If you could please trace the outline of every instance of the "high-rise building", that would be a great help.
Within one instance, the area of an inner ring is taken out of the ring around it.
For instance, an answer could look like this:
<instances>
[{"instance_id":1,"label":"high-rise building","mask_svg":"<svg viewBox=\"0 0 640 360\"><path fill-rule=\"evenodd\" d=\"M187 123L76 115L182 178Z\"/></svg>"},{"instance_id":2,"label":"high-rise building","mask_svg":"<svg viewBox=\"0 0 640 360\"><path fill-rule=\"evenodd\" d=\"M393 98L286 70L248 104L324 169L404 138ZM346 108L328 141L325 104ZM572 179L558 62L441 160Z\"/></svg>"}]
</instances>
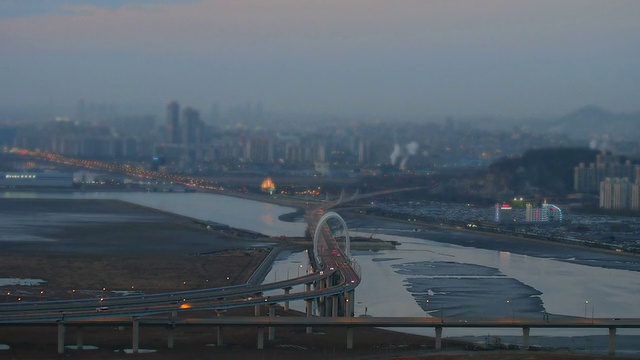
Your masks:
<instances>
[{"instance_id":1,"label":"high-rise building","mask_svg":"<svg viewBox=\"0 0 640 360\"><path fill-rule=\"evenodd\" d=\"M181 134L180 119L180 106L178 102L172 100L167 106L167 131L168 129L167 138L168 142L172 144L180 144L182 140Z\"/></svg>"},{"instance_id":2,"label":"high-rise building","mask_svg":"<svg viewBox=\"0 0 640 360\"><path fill-rule=\"evenodd\" d=\"M598 154L595 163L590 163L587 167L583 162L574 168L574 189L576 192L589 193L597 193L600 188L600 183L607 178L621 178L626 177L633 183L640 171L640 167L632 164L628 159L623 163L619 157L609 154Z\"/></svg>"},{"instance_id":3,"label":"high-rise building","mask_svg":"<svg viewBox=\"0 0 640 360\"><path fill-rule=\"evenodd\" d=\"M623 178L605 178L600 184L600 208L614 210L625 210L630 209L633 202L631 198L632 192L632 184L627 177Z\"/></svg>"},{"instance_id":4,"label":"high-rise building","mask_svg":"<svg viewBox=\"0 0 640 360\"><path fill-rule=\"evenodd\" d=\"M190 107L186 107L183 111L182 116L183 123L182 130L182 143L189 145L194 145L201 140L201 125L200 116L198 111Z\"/></svg>"},{"instance_id":5,"label":"high-rise building","mask_svg":"<svg viewBox=\"0 0 640 360\"><path fill-rule=\"evenodd\" d=\"M204 131L204 124L200 119L200 115L198 111L190 107L185 107L182 114L183 125L182 126L182 143L187 149L188 160L194 162L200 161L202 157L202 139Z\"/></svg>"},{"instance_id":6,"label":"high-rise building","mask_svg":"<svg viewBox=\"0 0 640 360\"><path fill-rule=\"evenodd\" d=\"M630 205L630 209L634 211L640 211L640 179L636 179L636 180L631 186L631 194Z\"/></svg>"},{"instance_id":7,"label":"high-rise building","mask_svg":"<svg viewBox=\"0 0 640 360\"><path fill-rule=\"evenodd\" d=\"M274 148L272 143L273 143L269 136L257 136L250 138L245 145L246 151L245 157L249 158L253 162L266 164L267 163L273 163L274 161L273 152Z\"/></svg>"}]
</instances>

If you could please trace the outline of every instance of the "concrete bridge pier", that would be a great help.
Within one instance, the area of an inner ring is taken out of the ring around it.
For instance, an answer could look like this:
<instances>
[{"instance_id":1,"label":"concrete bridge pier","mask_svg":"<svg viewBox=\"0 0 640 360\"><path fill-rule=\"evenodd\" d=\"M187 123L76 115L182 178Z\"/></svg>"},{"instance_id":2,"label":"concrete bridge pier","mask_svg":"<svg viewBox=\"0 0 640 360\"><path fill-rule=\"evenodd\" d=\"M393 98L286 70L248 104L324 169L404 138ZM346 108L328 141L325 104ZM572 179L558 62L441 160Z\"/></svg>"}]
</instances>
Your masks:
<instances>
[{"instance_id":1,"label":"concrete bridge pier","mask_svg":"<svg viewBox=\"0 0 640 360\"><path fill-rule=\"evenodd\" d=\"M347 327L347 349L353 349L353 333L354 329L351 327Z\"/></svg>"},{"instance_id":2,"label":"concrete bridge pier","mask_svg":"<svg viewBox=\"0 0 640 360\"><path fill-rule=\"evenodd\" d=\"M223 328L220 326L217 327L217 337L216 342L217 346L222 346L223 344ZM218 317L222 316L222 314L223 310L216 310L216 316Z\"/></svg>"},{"instance_id":3,"label":"concrete bridge pier","mask_svg":"<svg viewBox=\"0 0 640 360\"><path fill-rule=\"evenodd\" d=\"M268 340L273 341L275 338L275 327L272 326L268 328ZM268 312L268 314L269 318L273 318L275 315L275 306L273 305L269 305Z\"/></svg>"},{"instance_id":4,"label":"concrete bridge pier","mask_svg":"<svg viewBox=\"0 0 640 360\"><path fill-rule=\"evenodd\" d=\"M58 354L64 354L64 350L65 346L64 342L65 336L65 324L61 322L58 323L57 332L57 350Z\"/></svg>"},{"instance_id":5,"label":"concrete bridge pier","mask_svg":"<svg viewBox=\"0 0 640 360\"><path fill-rule=\"evenodd\" d=\"M323 317L326 316L327 312L326 305L326 296L322 296L317 298L317 307L319 314L319 316ZM323 289L327 287L325 282L324 279L320 279L318 283L318 289Z\"/></svg>"},{"instance_id":6,"label":"concrete bridge pier","mask_svg":"<svg viewBox=\"0 0 640 360\"><path fill-rule=\"evenodd\" d=\"M609 349L608 354L612 356L615 355L615 342L616 330L618 330L614 327L610 327L609 330Z\"/></svg>"},{"instance_id":7,"label":"concrete bridge pier","mask_svg":"<svg viewBox=\"0 0 640 360\"><path fill-rule=\"evenodd\" d=\"M83 350L83 332L84 328L81 326L77 326L79 327L76 327L76 346L77 350Z\"/></svg>"},{"instance_id":8,"label":"concrete bridge pier","mask_svg":"<svg viewBox=\"0 0 640 360\"><path fill-rule=\"evenodd\" d=\"M257 317L261 316L261 304L256 304L254 307L254 316ZM262 295L262 293L257 293L253 296L257 297L261 297Z\"/></svg>"},{"instance_id":9,"label":"concrete bridge pier","mask_svg":"<svg viewBox=\"0 0 640 360\"><path fill-rule=\"evenodd\" d=\"M264 328L262 327L258 327L258 331L257 346L258 349L264 349Z\"/></svg>"},{"instance_id":10,"label":"concrete bridge pier","mask_svg":"<svg viewBox=\"0 0 640 360\"><path fill-rule=\"evenodd\" d=\"M167 328L167 348L169 349L173 349L174 347L174 332L175 326L173 325L168 325Z\"/></svg>"},{"instance_id":11,"label":"concrete bridge pier","mask_svg":"<svg viewBox=\"0 0 640 360\"><path fill-rule=\"evenodd\" d=\"M324 312L323 316L327 317L331 317L335 315L333 315L333 310L336 305L334 304L335 300L335 296L326 296L328 297L324 297L324 302L323 306L324 308Z\"/></svg>"},{"instance_id":12,"label":"concrete bridge pier","mask_svg":"<svg viewBox=\"0 0 640 360\"><path fill-rule=\"evenodd\" d=\"M317 307L319 312L319 316L324 317L325 317L327 313L326 297L321 297L317 299L318 303Z\"/></svg>"},{"instance_id":13,"label":"concrete bridge pier","mask_svg":"<svg viewBox=\"0 0 640 360\"><path fill-rule=\"evenodd\" d=\"M338 299L338 306L337 312L338 310L338 316L343 316L346 314L345 301L346 295L345 293L341 293L337 295Z\"/></svg>"},{"instance_id":14,"label":"concrete bridge pier","mask_svg":"<svg viewBox=\"0 0 640 360\"><path fill-rule=\"evenodd\" d=\"M353 317L354 315L355 303L355 292L356 291L352 290L345 293L345 312L344 316L347 317Z\"/></svg>"},{"instance_id":15,"label":"concrete bridge pier","mask_svg":"<svg viewBox=\"0 0 640 360\"><path fill-rule=\"evenodd\" d=\"M338 315L338 305L339 297L337 296L332 296L331 308L332 312L332 317L337 317Z\"/></svg>"},{"instance_id":16,"label":"concrete bridge pier","mask_svg":"<svg viewBox=\"0 0 640 360\"><path fill-rule=\"evenodd\" d=\"M529 347L529 342L530 328L528 327L523 327L523 343L522 348L523 350L527 350Z\"/></svg>"},{"instance_id":17,"label":"concrete bridge pier","mask_svg":"<svg viewBox=\"0 0 640 360\"><path fill-rule=\"evenodd\" d=\"M312 305L313 299L305 299L306 307L306 315L309 319L311 317L312 313ZM306 332L307 334L311 334L312 332L312 328L311 326L307 326L306 328Z\"/></svg>"},{"instance_id":18,"label":"concrete bridge pier","mask_svg":"<svg viewBox=\"0 0 640 360\"><path fill-rule=\"evenodd\" d=\"M132 323L132 351L135 355L139 352L139 319L135 317L134 316Z\"/></svg>"},{"instance_id":19,"label":"concrete bridge pier","mask_svg":"<svg viewBox=\"0 0 640 360\"><path fill-rule=\"evenodd\" d=\"M289 311L289 302L287 299L284 303L284 311ZM292 287L287 287L282 290L284 290L284 294L287 295L289 294Z\"/></svg>"},{"instance_id":20,"label":"concrete bridge pier","mask_svg":"<svg viewBox=\"0 0 640 360\"><path fill-rule=\"evenodd\" d=\"M442 334L443 328L439 326L437 327L435 327L435 348L436 350L440 350L442 347Z\"/></svg>"}]
</instances>

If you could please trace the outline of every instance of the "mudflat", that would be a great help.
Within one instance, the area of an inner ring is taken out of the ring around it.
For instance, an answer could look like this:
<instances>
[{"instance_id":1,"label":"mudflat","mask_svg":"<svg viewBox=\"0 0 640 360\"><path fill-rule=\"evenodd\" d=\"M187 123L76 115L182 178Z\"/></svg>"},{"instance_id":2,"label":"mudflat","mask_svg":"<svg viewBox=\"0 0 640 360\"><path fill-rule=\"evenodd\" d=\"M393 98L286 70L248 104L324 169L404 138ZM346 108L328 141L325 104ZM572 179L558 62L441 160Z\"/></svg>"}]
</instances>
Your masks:
<instances>
[{"instance_id":1,"label":"mudflat","mask_svg":"<svg viewBox=\"0 0 640 360\"><path fill-rule=\"evenodd\" d=\"M115 296L117 292L130 291L149 293L185 290L244 283L270 251L270 246L255 247L256 240L244 241L231 231L212 231L188 218L165 213L119 201L103 200L1 199L0 204L0 229L2 233L0 260L0 278L40 279L42 283L36 286L0 285L5 293L11 291L9 300L17 301L18 296L25 300L68 299L72 297L101 296Z\"/></svg>"},{"instance_id":2,"label":"mudflat","mask_svg":"<svg viewBox=\"0 0 640 360\"><path fill-rule=\"evenodd\" d=\"M225 231L212 231L190 219L118 201L106 200L72 200L0 199L0 279L39 279L44 281L37 285L7 285L0 282L0 301L40 301L84 297L119 296L128 291L147 293L175 291L246 283L257 267L266 259L274 239L264 239L265 246L256 246L256 239L246 240L232 229ZM594 358L565 353L537 353L518 351L481 353L465 351L465 343L443 340L444 351L436 352L431 338L377 329L354 329L354 350L346 350L346 329L314 328L313 334L307 334L304 328L284 328L276 330L275 340L265 342L265 350L256 350L257 328L224 328L224 346L215 346L217 329L210 327L179 328L174 331L174 349L167 349L167 330L162 328L140 328L140 347L155 352L136 356L152 359L238 359L251 358L274 359L326 359L391 358L403 355L432 359L462 359L470 357L484 359L573 359ZM0 350L0 358L15 359L48 359L56 357L57 332L55 326L47 327L0 327L0 344L10 345L9 350ZM124 349L131 348L131 328L107 328L84 328L83 335L85 350L66 349L65 357L96 359L121 359L125 357ZM70 329L66 332L65 344L75 344L77 329ZM253 315L254 308L229 310L228 315ZM286 312L279 306L275 314L285 316L303 316L293 311ZM214 312L185 313L178 316L215 316Z\"/></svg>"}]
</instances>

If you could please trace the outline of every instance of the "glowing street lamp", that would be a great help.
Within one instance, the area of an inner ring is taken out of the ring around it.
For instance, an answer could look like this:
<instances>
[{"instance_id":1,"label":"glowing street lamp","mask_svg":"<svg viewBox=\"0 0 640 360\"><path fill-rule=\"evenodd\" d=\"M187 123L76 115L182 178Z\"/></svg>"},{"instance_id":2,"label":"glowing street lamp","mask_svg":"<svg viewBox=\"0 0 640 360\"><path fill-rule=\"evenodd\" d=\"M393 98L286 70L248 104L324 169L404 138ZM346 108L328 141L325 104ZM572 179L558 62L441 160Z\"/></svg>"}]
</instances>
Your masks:
<instances>
[{"instance_id":1,"label":"glowing street lamp","mask_svg":"<svg viewBox=\"0 0 640 360\"><path fill-rule=\"evenodd\" d=\"M11 294L11 292L9 291L7 291L6 296L6 302L9 302L9 297Z\"/></svg>"},{"instance_id":2,"label":"glowing street lamp","mask_svg":"<svg viewBox=\"0 0 640 360\"><path fill-rule=\"evenodd\" d=\"M587 308L589 301L587 300L585 300L584 315L585 319L587 316Z\"/></svg>"}]
</instances>

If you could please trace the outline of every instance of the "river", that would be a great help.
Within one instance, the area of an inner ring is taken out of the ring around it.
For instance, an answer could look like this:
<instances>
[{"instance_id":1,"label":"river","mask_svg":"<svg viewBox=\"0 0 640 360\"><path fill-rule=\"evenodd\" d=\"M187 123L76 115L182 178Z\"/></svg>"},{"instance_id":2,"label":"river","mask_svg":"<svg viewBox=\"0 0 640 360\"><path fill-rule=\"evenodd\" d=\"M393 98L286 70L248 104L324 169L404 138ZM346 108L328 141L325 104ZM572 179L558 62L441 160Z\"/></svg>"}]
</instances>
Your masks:
<instances>
[{"instance_id":1,"label":"river","mask_svg":"<svg viewBox=\"0 0 640 360\"><path fill-rule=\"evenodd\" d=\"M599 317L640 317L640 259L634 258L619 262L620 257L598 254L592 264L582 250L579 260L565 257L568 249L545 246L543 252L524 249L520 252L495 250L488 246L474 247L436 241L444 236L455 237L457 233L450 231L436 233L419 232L378 221L368 223L348 221L351 235L369 236L375 231L375 237L399 242L397 249L381 251L355 251L351 254L361 267L363 280L356 292L355 316L441 316L465 319L487 317L540 317L546 313L550 316ZM270 235L302 236L306 226L303 222L291 223L280 221L278 217L295 209L249 200L205 193L60 193L4 192L0 197L20 198L117 199L205 221L211 221ZM549 339L561 336L573 336L569 346L577 351L606 351L606 330L547 330L531 329L532 343L554 343ZM281 280L307 271L306 254L283 252L278 258L264 281ZM474 330L446 328L444 336L454 337L475 336L472 341L489 334L518 342L519 330L493 329ZM639 345L623 345L640 343L638 331L618 329L618 353L640 354ZM433 335L430 329L408 329L409 332ZM292 308L303 310L303 304L292 304ZM474 241L487 241L467 234Z\"/></svg>"}]
</instances>

